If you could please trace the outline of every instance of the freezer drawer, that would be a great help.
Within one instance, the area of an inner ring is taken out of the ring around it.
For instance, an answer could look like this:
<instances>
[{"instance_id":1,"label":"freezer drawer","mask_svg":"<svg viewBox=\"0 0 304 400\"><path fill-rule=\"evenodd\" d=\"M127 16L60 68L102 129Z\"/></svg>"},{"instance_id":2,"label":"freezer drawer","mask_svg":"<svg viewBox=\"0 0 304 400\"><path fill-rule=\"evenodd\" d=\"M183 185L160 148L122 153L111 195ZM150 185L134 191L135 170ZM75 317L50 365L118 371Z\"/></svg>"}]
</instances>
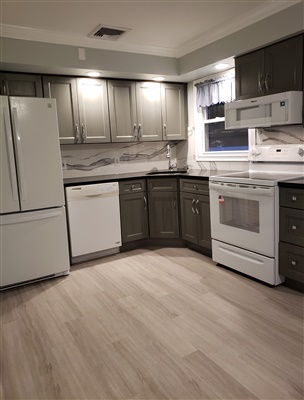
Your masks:
<instances>
[{"instance_id":1,"label":"freezer drawer","mask_svg":"<svg viewBox=\"0 0 304 400\"><path fill-rule=\"evenodd\" d=\"M65 207L46 210L0 216L1 249L0 270L0 288L42 278L55 276L69 273L69 259L67 235Z\"/></svg>"}]
</instances>

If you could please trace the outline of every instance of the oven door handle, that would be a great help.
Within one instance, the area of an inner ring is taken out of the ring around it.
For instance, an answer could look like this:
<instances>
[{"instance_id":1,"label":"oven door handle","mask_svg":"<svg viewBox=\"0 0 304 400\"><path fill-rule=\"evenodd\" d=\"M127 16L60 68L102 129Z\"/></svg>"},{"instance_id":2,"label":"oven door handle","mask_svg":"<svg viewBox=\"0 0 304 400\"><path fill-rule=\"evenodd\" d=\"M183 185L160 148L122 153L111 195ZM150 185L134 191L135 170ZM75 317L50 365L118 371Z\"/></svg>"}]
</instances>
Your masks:
<instances>
[{"instance_id":1,"label":"oven door handle","mask_svg":"<svg viewBox=\"0 0 304 400\"><path fill-rule=\"evenodd\" d=\"M232 184L225 184L223 185L218 183L210 182L209 183L209 187L210 189L214 189L220 192L223 192L232 194L232 195L236 193L247 194L257 195L268 196L274 196L274 189L273 187L253 186L255 185L243 187L237 184L236 185Z\"/></svg>"}]
</instances>

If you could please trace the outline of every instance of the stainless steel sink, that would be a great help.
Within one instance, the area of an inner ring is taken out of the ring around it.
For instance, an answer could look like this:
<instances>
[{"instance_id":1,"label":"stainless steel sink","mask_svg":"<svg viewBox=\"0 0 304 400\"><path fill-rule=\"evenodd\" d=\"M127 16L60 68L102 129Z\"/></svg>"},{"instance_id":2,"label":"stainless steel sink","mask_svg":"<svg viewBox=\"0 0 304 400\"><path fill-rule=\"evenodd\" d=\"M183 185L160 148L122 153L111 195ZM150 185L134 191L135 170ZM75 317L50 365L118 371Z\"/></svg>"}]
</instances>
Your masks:
<instances>
[{"instance_id":1,"label":"stainless steel sink","mask_svg":"<svg viewBox=\"0 0 304 400\"><path fill-rule=\"evenodd\" d=\"M185 169L175 169L173 170L160 170L147 172L146 175L173 175L182 173L186 173L189 172Z\"/></svg>"}]
</instances>

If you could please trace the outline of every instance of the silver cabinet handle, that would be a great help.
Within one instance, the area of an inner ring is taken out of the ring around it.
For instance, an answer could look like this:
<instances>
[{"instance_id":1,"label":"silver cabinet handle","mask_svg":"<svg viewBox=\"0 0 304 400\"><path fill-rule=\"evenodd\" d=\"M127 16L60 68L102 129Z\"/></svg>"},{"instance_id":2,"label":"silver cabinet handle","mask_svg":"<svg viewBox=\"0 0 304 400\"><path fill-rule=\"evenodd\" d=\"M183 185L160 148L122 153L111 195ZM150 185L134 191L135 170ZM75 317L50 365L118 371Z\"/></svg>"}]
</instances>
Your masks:
<instances>
[{"instance_id":1,"label":"silver cabinet handle","mask_svg":"<svg viewBox=\"0 0 304 400\"><path fill-rule=\"evenodd\" d=\"M174 209L176 209L176 197L175 199L174 197L173 202Z\"/></svg>"},{"instance_id":2,"label":"silver cabinet handle","mask_svg":"<svg viewBox=\"0 0 304 400\"><path fill-rule=\"evenodd\" d=\"M2 89L3 95L7 95L6 83L4 79L2 82Z\"/></svg>"},{"instance_id":3,"label":"silver cabinet handle","mask_svg":"<svg viewBox=\"0 0 304 400\"><path fill-rule=\"evenodd\" d=\"M141 135L141 124L138 124L138 141L140 139Z\"/></svg>"},{"instance_id":4,"label":"silver cabinet handle","mask_svg":"<svg viewBox=\"0 0 304 400\"><path fill-rule=\"evenodd\" d=\"M268 82L269 78L269 74L267 71L264 81L266 90L269 91L269 86Z\"/></svg>"},{"instance_id":5,"label":"silver cabinet handle","mask_svg":"<svg viewBox=\"0 0 304 400\"><path fill-rule=\"evenodd\" d=\"M195 208L196 212L196 214L200 215L198 214L200 214L198 208L199 200L196 200Z\"/></svg>"},{"instance_id":6,"label":"silver cabinet handle","mask_svg":"<svg viewBox=\"0 0 304 400\"><path fill-rule=\"evenodd\" d=\"M297 228L296 224L295 226L294 224L292 227L293 230L296 230Z\"/></svg>"},{"instance_id":7,"label":"silver cabinet handle","mask_svg":"<svg viewBox=\"0 0 304 400\"><path fill-rule=\"evenodd\" d=\"M146 211L147 207L147 200L145 195L144 197L144 208Z\"/></svg>"},{"instance_id":8,"label":"silver cabinet handle","mask_svg":"<svg viewBox=\"0 0 304 400\"><path fill-rule=\"evenodd\" d=\"M297 197L296 196L292 196L292 201L296 201L297 199Z\"/></svg>"},{"instance_id":9,"label":"silver cabinet handle","mask_svg":"<svg viewBox=\"0 0 304 400\"><path fill-rule=\"evenodd\" d=\"M134 139L138 139L138 133L137 126L135 123L133 126Z\"/></svg>"},{"instance_id":10,"label":"silver cabinet handle","mask_svg":"<svg viewBox=\"0 0 304 400\"><path fill-rule=\"evenodd\" d=\"M262 74L258 76L258 91L261 92L263 91L263 83L262 85L263 79L263 74Z\"/></svg>"},{"instance_id":11,"label":"silver cabinet handle","mask_svg":"<svg viewBox=\"0 0 304 400\"><path fill-rule=\"evenodd\" d=\"M165 123L163 126L163 131L165 138L167 135L167 127Z\"/></svg>"},{"instance_id":12,"label":"silver cabinet handle","mask_svg":"<svg viewBox=\"0 0 304 400\"><path fill-rule=\"evenodd\" d=\"M79 128L78 124L75 124L75 143L78 143L80 140L80 135Z\"/></svg>"},{"instance_id":13,"label":"silver cabinet handle","mask_svg":"<svg viewBox=\"0 0 304 400\"><path fill-rule=\"evenodd\" d=\"M193 199L192 202L191 209L192 207L192 212L195 214L196 213L194 207L195 203L195 199Z\"/></svg>"},{"instance_id":14,"label":"silver cabinet handle","mask_svg":"<svg viewBox=\"0 0 304 400\"><path fill-rule=\"evenodd\" d=\"M197 185L193 185L193 187L196 191L197 189Z\"/></svg>"},{"instance_id":15,"label":"silver cabinet handle","mask_svg":"<svg viewBox=\"0 0 304 400\"><path fill-rule=\"evenodd\" d=\"M291 261L291 264L294 266L298 265L297 264L297 262L295 261Z\"/></svg>"},{"instance_id":16,"label":"silver cabinet handle","mask_svg":"<svg viewBox=\"0 0 304 400\"><path fill-rule=\"evenodd\" d=\"M82 124L81 127L81 139L82 143L85 142L86 136L85 127L84 129L84 124Z\"/></svg>"}]
</instances>

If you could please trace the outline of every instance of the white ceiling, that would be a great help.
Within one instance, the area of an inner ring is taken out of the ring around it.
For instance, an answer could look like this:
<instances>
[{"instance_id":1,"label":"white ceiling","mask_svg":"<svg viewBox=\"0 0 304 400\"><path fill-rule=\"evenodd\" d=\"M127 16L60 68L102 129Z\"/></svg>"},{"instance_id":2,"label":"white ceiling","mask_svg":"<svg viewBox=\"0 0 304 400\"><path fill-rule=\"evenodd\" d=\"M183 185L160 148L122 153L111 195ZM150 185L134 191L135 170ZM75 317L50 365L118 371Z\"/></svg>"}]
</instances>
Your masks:
<instances>
[{"instance_id":1,"label":"white ceiling","mask_svg":"<svg viewBox=\"0 0 304 400\"><path fill-rule=\"evenodd\" d=\"M77 1L73 0L1 0L0 36L29 40L111 50L171 57L178 58L241 29L297 3L302 0L192 0L122 0L118 1L114 0ZM129 28L130 30L115 41L102 39L88 38L88 34L100 24L104 24L116 27Z\"/></svg>"}]
</instances>

